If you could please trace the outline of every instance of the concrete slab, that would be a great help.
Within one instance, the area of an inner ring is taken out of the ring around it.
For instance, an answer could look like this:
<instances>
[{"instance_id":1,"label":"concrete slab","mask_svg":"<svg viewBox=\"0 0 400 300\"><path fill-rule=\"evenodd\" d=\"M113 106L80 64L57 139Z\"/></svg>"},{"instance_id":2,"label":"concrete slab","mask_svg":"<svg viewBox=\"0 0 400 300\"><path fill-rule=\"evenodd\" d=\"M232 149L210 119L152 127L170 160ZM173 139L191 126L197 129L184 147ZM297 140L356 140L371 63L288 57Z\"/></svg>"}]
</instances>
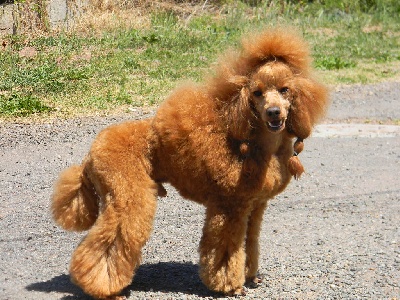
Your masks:
<instances>
[{"instance_id":1,"label":"concrete slab","mask_svg":"<svg viewBox=\"0 0 400 300\"><path fill-rule=\"evenodd\" d=\"M66 21L67 15L67 9L68 9L66 0L52 0L48 2L47 7L47 11L51 28L53 28L62 24Z\"/></svg>"},{"instance_id":2,"label":"concrete slab","mask_svg":"<svg viewBox=\"0 0 400 300\"><path fill-rule=\"evenodd\" d=\"M8 4L6 5L1 5L0 8L0 36L9 35L14 33L15 25L14 27L13 12L13 6L12 4Z\"/></svg>"},{"instance_id":3,"label":"concrete slab","mask_svg":"<svg viewBox=\"0 0 400 300\"><path fill-rule=\"evenodd\" d=\"M400 126L392 125L361 124L351 123L349 124L343 123L339 124L323 124L316 126L312 136L315 137L322 137L326 138L333 137L367 137L371 138L380 137L393 137L400 136Z\"/></svg>"},{"instance_id":4,"label":"concrete slab","mask_svg":"<svg viewBox=\"0 0 400 300\"><path fill-rule=\"evenodd\" d=\"M81 15L88 5L89 0L47 0L46 3L46 7L50 29L51 30L62 28L67 28L73 23L75 18ZM14 11L18 9L16 5L12 4L2 4L0 7L0 36L3 36L17 33L18 28L17 27L19 14Z\"/></svg>"}]
</instances>

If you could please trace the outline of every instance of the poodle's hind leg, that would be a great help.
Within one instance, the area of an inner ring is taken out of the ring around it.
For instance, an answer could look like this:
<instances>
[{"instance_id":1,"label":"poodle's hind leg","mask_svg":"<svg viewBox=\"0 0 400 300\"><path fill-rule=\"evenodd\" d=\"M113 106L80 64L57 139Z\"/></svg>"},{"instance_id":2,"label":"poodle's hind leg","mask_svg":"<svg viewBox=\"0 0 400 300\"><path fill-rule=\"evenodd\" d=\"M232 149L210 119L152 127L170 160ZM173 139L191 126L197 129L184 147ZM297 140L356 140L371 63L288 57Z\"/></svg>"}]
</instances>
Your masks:
<instances>
[{"instance_id":1,"label":"poodle's hind leg","mask_svg":"<svg viewBox=\"0 0 400 300\"><path fill-rule=\"evenodd\" d=\"M257 203L257 201L249 217L248 222L246 237L246 283L251 287L256 287L262 281L262 277L258 275L259 246L259 235L261 228L262 221L264 212L268 201L264 200Z\"/></svg>"},{"instance_id":2,"label":"poodle's hind leg","mask_svg":"<svg viewBox=\"0 0 400 300\"><path fill-rule=\"evenodd\" d=\"M126 181L120 179L119 184L115 189L104 196L104 206L96 222L74 252L70 266L70 273L73 281L87 293L98 298L103 298L119 294L132 280L135 270L140 263L141 251L151 232L156 206L157 185L149 179L149 184L141 182L141 187L133 187L128 185Z\"/></svg>"},{"instance_id":3,"label":"poodle's hind leg","mask_svg":"<svg viewBox=\"0 0 400 300\"><path fill-rule=\"evenodd\" d=\"M229 295L240 295L244 294L243 286L245 282L245 260L244 241L247 225L248 212L244 209L231 210L227 209L217 209L208 207L206 213L206 218L203 230L203 235L201 240L199 249L200 255L200 276L203 282L209 289Z\"/></svg>"}]
</instances>

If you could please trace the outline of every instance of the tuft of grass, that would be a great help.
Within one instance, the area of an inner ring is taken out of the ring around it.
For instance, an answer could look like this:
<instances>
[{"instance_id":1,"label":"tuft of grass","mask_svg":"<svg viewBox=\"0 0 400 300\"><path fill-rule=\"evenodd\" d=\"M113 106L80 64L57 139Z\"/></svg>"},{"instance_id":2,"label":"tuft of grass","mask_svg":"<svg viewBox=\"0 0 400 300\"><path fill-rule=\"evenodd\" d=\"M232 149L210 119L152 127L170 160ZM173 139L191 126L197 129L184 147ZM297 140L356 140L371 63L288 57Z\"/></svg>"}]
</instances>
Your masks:
<instances>
[{"instance_id":1,"label":"tuft of grass","mask_svg":"<svg viewBox=\"0 0 400 300\"><path fill-rule=\"evenodd\" d=\"M345 61L343 58L335 56L322 56L322 57L316 60L315 64L316 68L323 70L337 70L341 69L352 68L356 66L357 64L353 61Z\"/></svg>"},{"instance_id":2,"label":"tuft of grass","mask_svg":"<svg viewBox=\"0 0 400 300\"><path fill-rule=\"evenodd\" d=\"M158 105L179 81L186 80L198 81L221 53L229 46L237 44L241 35L267 26L288 25L298 28L312 47L315 66L321 74L322 79L330 84L353 83L366 83L399 78L400 49L399 45L400 35L400 4L393 0L373 0L339 1L335 0L293 1L218 1L212 7L202 0L194 4L162 2L161 8L153 6L147 1L142 1L142 7L138 9L125 0L105 1L92 0L93 8L72 31L45 34L31 38L26 35L16 35L4 38L3 47L0 51L0 93L1 105L0 116L27 116L31 114L70 115L127 111L133 106ZM129 13L139 17L137 23L124 21ZM27 48L35 50L28 55L24 53Z\"/></svg>"},{"instance_id":3,"label":"tuft of grass","mask_svg":"<svg viewBox=\"0 0 400 300\"><path fill-rule=\"evenodd\" d=\"M9 96L0 95L0 114L7 116L25 117L33 114L48 113L52 111L52 108L44 104L38 99L30 95L20 95L14 94Z\"/></svg>"}]
</instances>

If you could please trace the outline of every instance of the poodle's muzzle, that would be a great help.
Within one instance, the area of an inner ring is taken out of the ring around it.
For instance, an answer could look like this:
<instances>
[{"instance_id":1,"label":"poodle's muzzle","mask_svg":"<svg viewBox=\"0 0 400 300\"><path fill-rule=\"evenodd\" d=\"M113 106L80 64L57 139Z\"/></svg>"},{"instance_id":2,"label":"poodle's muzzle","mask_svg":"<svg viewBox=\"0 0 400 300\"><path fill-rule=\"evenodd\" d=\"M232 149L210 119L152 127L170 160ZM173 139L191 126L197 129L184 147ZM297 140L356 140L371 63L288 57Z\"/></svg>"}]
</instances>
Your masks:
<instances>
[{"instance_id":1,"label":"poodle's muzzle","mask_svg":"<svg viewBox=\"0 0 400 300\"><path fill-rule=\"evenodd\" d=\"M280 95L275 93L267 95L266 102L263 106L263 118L267 128L270 132L274 133L278 133L282 131L285 127L286 120L288 116L290 105L289 101L285 99Z\"/></svg>"},{"instance_id":2,"label":"poodle's muzzle","mask_svg":"<svg viewBox=\"0 0 400 300\"><path fill-rule=\"evenodd\" d=\"M282 112L281 108L277 106L266 108L267 122L266 124L268 129L272 132L279 132L285 128L285 125L286 117L282 117Z\"/></svg>"}]
</instances>

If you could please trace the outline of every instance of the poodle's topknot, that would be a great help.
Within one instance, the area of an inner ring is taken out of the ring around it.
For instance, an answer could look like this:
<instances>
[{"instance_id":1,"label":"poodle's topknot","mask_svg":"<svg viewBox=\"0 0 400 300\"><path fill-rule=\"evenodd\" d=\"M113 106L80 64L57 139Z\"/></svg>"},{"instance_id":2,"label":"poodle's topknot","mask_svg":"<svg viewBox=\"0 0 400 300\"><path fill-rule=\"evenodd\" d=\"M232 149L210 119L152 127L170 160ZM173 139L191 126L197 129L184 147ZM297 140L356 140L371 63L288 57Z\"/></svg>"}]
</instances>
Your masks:
<instances>
[{"instance_id":1,"label":"poodle's topknot","mask_svg":"<svg viewBox=\"0 0 400 300\"><path fill-rule=\"evenodd\" d=\"M280 27L282 28L267 29L259 33L254 33L246 35L242 40L239 49L230 49L221 56L216 67L213 75L207 82L209 90L214 97L223 102L227 101L229 102L233 95L244 86L247 82L248 75L255 71L261 65L269 61L279 60L284 62L290 66L295 73L307 76L311 65L311 58L308 44L297 30L290 28Z\"/></svg>"},{"instance_id":2,"label":"poodle's topknot","mask_svg":"<svg viewBox=\"0 0 400 300\"><path fill-rule=\"evenodd\" d=\"M308 44L295 29L281 28L276 28L272 30L268 29L260 34L253 34L244 38L242 41L242 48L241 59L251 63L249 65L254 67L267 61L277 59L282 60L294 68L303 71L303 72L308 71L311 61L310 53Z\"/></svg>"}]
</instances>

